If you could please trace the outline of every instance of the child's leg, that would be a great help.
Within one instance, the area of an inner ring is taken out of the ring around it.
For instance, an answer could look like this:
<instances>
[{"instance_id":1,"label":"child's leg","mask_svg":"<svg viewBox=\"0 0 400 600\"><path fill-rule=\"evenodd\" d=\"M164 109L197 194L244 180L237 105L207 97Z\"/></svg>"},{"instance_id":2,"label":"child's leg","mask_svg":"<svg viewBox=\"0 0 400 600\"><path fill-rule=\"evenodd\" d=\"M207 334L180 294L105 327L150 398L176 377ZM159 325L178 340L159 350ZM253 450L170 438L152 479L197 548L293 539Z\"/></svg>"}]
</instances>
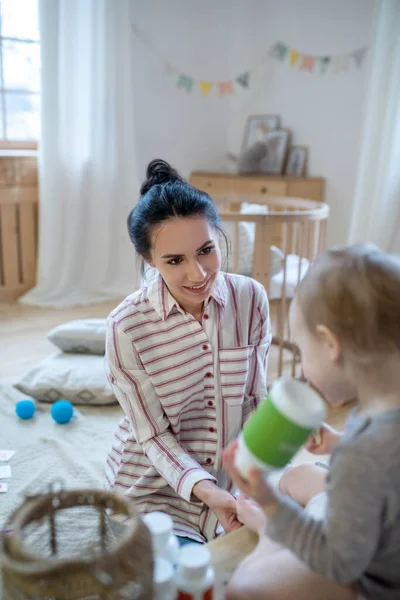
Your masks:
<instances>
[{"instance_id":1,"label":"child's leg","mask_svg":"<svg viewBox=\"0 0 400 600\"><path fill-rule=\"evenodd\" d=\"M282 476L279 483L279 491L283 494L288 495L302 506L306 506L312 497L319 493L323 492L325 489L326 478L328 471L321 467L311 464L298 465L286 470Z\"/></svg>"},{"instance_id":2,"label":"child's leg","mask_svg":"<svg viewBox=\"0 0 400 600\"><path fill-rule=\"evenodd\" d=\"M242 561L233 575L225 591L225 600L287 600L292 598L296 600L357 600L357 594L351 587L338 585L311 571L288 550L278 545L263 534L256 549Z\"/></svg>"}]
</instances>

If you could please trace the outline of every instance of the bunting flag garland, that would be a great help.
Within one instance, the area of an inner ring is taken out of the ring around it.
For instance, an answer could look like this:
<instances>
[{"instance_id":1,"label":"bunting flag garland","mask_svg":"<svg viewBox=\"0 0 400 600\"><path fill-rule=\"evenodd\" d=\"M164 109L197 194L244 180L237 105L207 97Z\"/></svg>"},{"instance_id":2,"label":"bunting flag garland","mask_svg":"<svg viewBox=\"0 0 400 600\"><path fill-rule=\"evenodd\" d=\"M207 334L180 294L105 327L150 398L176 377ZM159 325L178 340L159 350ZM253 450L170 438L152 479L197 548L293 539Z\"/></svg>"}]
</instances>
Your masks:
<instances>
[{"instance_id":1,"label":"bunting flag garland","mask_svg":"<svg viewBox=\"0 0 400 600\"><path fill-rule=\"evenodd\" d=\"M132 25L132 31L140 41L148 46L159 58L162 62L166 73L175 79L176 88L184 91L188 94L196 90L200 91L202 97L216 96L222 98L232 96L239 90L247 91L250 87L251 73L269 57L287 65L292 69L296 69L303 72L316 73L323 75L329 72L336 74L349 71L352 66L361 69L368 47L359 48L349 53L337 55L316 55L303 53L280 41L276 42L254 68L244 71L232 79L225 79L217 81L199 80L175 67L166 61L164 57L143 34L136 25Z\"/></svg>"},{"instance_id":2,"label":"bunting flag garland","mask_svg":"<svg viewBox=\"0 0 400 600\"><path fill-rule=\"evenodd\" d=\"M302 56L300 68L302 70L312 71L314 67L314 63L315 61L314 57L309 55Z\"/></svg>"},{"instance_id":3,"label":"bunting flag garland","mask_svg":"<svg viewBox=\"0 0 400 600\"><path fill-rule=\"evenodd\" d=\"M281 42L278 42L270 49L269 56L279 61L287 64L292 68L298 67L299 70L313 72L317 72L324 74L330 69L335 73L344 72L349 70L352 58L354 64L357 68L361 68L364 59L368 48L364 47L343 55L315 55L305 54L298 51Z\"/></svg>"},{"instance_id":4,"label":"bunting flag garland","mask_svg":"<svg viewBox=\"0 0 400 600\"><path fill-rule=\"evenodd\" d=\"M247 72L236 78L237 83L241 85L244 89L245 88L249 87L249 82L250 74L251 73Z\"/></svg>"},{"instance_id":5,"label":"bunting flag garland","mask_svg":"<svg viewBox=\"0 0 400 600\"><path fill-rule=\"evenodd\" d=\"M225 81L227 82L222 82L218 83L218 88L219 94L221 97L227 95L233 95L234 93L232 81Z\"/></svg>"},{"instance_id":6,"label":"bunting flag garland","mask_svg":"<svg viewBox=\"0 0 400 600\"><path fill-rule=\"evenodd\" d=\"M199 83L201 90L203 96L207 96L213 86L213 82L200 81Z\"/></svg>"},{"instance_id":7,"label":"bunting flag garland","mask_svg":"<svg viewBox=\"0 0 400 600\"><path fill-rule=\"evenodd\" d=\"M190 92L192 90L194 83L194 79L189 76L182 74L180 74L178 79L177 86L178 88L182 88L186 89L187 92Z\"/></svg>"},{"instance_id":8,"label":"bunting flag garland","mask_svg":"<svg viewBox=\"0 0 400 600\"><path fill-rule=\"evenodd\" d=\"M299 52L298 52L295 50L290 50L289 54L289 58L290 66L293 67L297 62L300 56Z\"/></svg>"}]
</instances>

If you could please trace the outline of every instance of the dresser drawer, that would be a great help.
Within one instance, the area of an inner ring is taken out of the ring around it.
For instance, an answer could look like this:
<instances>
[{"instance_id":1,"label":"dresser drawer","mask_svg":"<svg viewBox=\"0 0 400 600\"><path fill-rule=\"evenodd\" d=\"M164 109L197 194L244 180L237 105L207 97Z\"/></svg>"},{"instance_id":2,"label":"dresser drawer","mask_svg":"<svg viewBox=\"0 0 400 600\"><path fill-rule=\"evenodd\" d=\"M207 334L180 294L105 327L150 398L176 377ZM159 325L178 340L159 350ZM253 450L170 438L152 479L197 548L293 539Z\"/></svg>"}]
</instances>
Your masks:
<instances>
[{"instance_id":1,"label":"dresser drawer","mask_svg":"<svg viewBox=\"0 0 400 600\"><path fill-rule=\"evenodd\" d=\"M259 177L234 175L236 176L217 176L202 174L193 174L189 182L194 186L206 192L213 196L228 194L253 195L260 195L285 196L287 193L287 182L283 180L277 180Z\"/></svg>"}]
</instances>

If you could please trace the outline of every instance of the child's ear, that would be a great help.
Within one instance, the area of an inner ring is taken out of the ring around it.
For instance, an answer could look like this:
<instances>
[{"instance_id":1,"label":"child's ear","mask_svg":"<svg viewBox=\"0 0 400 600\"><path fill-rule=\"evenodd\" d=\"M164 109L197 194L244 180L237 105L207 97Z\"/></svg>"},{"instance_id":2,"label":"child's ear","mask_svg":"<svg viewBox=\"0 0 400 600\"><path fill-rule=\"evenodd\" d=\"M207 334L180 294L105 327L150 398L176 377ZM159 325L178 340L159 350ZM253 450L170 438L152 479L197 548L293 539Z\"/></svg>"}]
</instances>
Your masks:
<instances>
[{"instance_id":1,"label":"child's ear","mask_svg":"<svg viewBox=\"0 0 400 600\"><path fill-rule=\"evenodd\" d=\"M341 347L338 339L336 335L328 328L324 325L317 325L316 330L316 334L320 341L327 347L331 360L336 362L340 358L341 354Z\"/></svg>"}]
</instances>

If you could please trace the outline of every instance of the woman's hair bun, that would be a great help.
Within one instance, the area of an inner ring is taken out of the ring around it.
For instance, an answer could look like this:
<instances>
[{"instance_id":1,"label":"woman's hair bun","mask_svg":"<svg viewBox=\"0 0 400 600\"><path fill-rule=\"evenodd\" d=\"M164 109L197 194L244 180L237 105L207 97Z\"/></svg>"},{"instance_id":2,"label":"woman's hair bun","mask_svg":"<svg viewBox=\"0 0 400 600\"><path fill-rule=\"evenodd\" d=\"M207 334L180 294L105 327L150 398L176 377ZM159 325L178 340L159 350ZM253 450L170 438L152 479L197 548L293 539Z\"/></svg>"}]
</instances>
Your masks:
<instances>
[{"instance_id":1,"label":"woman's hair bun","mask_svg":"<svg viewBox=\"0 0 400 600\"><path fill-rule=\"evenodd\" d=\"M172 181L183 181L183 179L176 170L165 161L161 159L154 159L148 165L146 173L146 179L141 187L140 192L142 196L148 192L153 186L160 184L165 184Z\"/></svg>"}]
</instances>

